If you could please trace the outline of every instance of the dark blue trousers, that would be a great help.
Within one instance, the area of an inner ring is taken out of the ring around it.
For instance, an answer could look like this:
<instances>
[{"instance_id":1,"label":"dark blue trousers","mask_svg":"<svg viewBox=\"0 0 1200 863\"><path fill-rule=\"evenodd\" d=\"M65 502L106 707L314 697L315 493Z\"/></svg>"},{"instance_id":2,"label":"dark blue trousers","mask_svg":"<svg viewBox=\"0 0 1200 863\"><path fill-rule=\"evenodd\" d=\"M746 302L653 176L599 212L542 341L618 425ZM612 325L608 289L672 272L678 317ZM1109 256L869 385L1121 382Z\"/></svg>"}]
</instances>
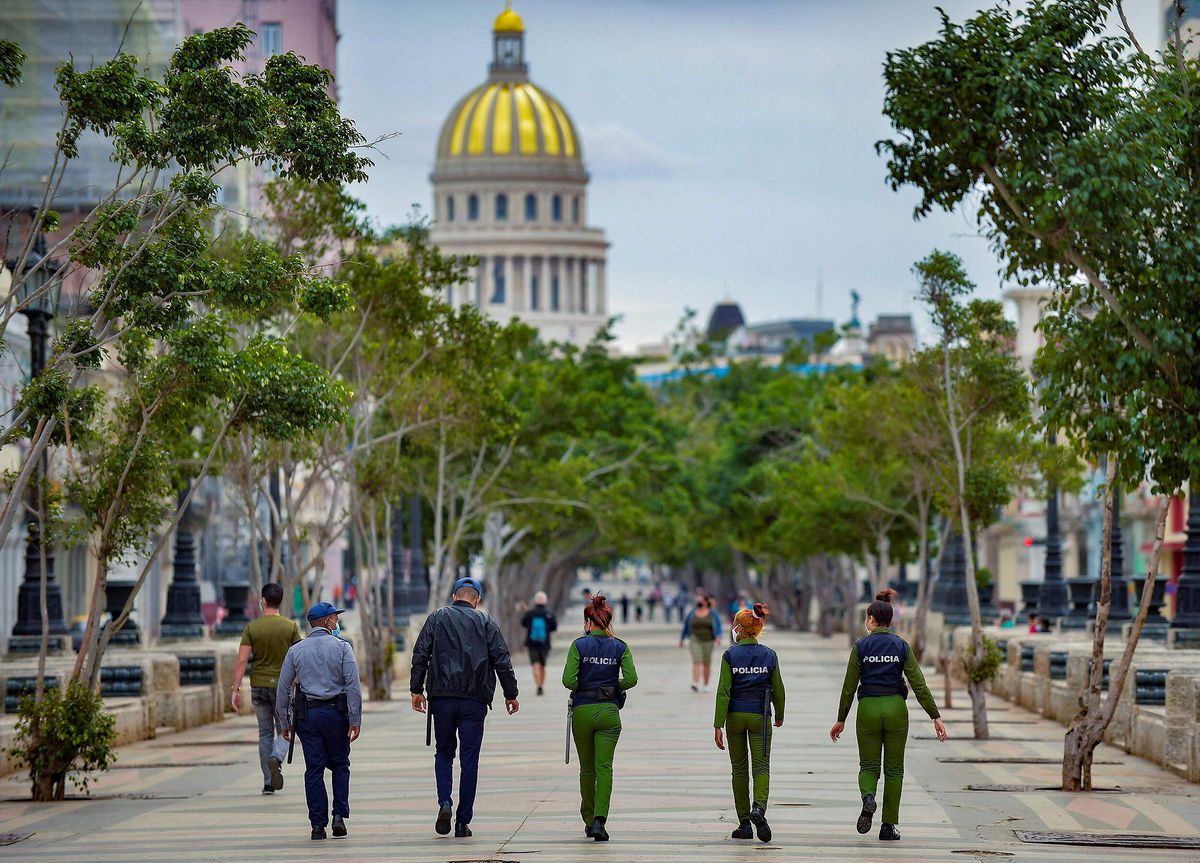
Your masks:
<instances>
[{"instance_id":1,"label":"dark blue trousers","mask_svg":"<svg viewBox=\"0 0 1200 863\"><path fill-rule=\"evenodd\" d=\"M440 697L430 700L436 741L435 760L435 773L439 806L451 803L453 763L457 747L461 746L460 758L459 800L455 815L457 823L466 824L471 822L477 787L478 762L484 730L484 723L488 708L485 704L471 699L451 697Z\"/></svg>"},{"instance_id":2,"label":"dark blue trousers","mask_svg":"<svg viewBox=\"0 0 1200 863\"><path fill-rule=\"evenodd\" d=\"M324 780L324 772L327 768L332 772L333 815L349 816L350 744L348 737L349 724L347 716L330 707L309 707L307 718L298 722L295 730L303 750L305 761L305 786L310 822L313 827L325 827L330 819L329 801Z\"/></svg>"}]
</instances>

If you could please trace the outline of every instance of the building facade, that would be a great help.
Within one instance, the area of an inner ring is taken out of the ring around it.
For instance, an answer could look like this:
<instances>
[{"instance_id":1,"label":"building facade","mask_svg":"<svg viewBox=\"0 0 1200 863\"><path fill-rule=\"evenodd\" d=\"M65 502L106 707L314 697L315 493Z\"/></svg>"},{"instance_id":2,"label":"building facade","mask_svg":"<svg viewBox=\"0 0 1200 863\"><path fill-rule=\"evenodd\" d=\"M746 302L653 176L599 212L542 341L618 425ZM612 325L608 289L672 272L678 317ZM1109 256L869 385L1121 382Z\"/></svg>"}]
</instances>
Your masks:
<instances>
[{"instance_id":1,"label":"building facade","mask_svg":"<svg viewBox=\"0 0 1200 863\"><path fill-rule=\"evenodd\" d=\"M522 19L509 8L496 17L493 27L493 58L487 80L457 102L441 128L432 176L434 220L430 238L444 253L478 258L466 283L452 287L448 300L454 304L473 303L490 316L502 321L516 316L537 329L544 340L583 345L607 323L606 242L603 230L587 226L586 172L580 137L567 112L554 97L530 81L525 55L525 33Z\"/></svg>"}]
</instances>

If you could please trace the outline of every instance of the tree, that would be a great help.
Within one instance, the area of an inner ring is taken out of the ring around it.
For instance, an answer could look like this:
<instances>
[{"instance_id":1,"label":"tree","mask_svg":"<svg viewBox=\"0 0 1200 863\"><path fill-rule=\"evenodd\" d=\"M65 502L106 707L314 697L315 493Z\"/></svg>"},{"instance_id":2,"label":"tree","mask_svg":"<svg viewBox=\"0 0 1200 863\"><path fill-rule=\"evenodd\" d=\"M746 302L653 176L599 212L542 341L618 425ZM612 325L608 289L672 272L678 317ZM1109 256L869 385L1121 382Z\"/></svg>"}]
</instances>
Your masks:
<instances>
[{"instance_id":1,"label":"tree","mask_svg":"<svg viewBox=\"0 0 1200 863\"><path fill-rule=\"evenodd\" d=\"M35 465L50 444L67 448L67 489L80 507L99 563L85 636L72 678L94 687L107 641L129 616L137 589L112 625L100 628L100 602L110 561L136 552L150 552L136 587L140 587L169 532L152 539L170 513L183 478L201 479L211 468L223 438L244 428L271 439L295 440L337 421L347 396L343 388L267 332L238 341L234 324L273 311L293 321L308 315L326 319L350 302L345 286L308 268L299 255L283 255L248 237L235 263L214 253L215 174L236 164L268 164L279 175L317 183L363 180L369 161L353 151L363 141L326 93L332 76L290 54L271 57L263 74L238 77L226 63L239 58L254 35L241 24L189 37L176 50L161 82L139 73L137 58L124 54L84 72L65 62L55 74L64 113L44 193L15 252L17 274L0 316L0 336L30 297L15 301L25 282L54 256L65 254L67 275L83 275L85 312L68 323L56 339L48 368L22 388L15 411L0 431L0 442L21 434L31 440L0 516L0 541L8 534ZM32 254L37 233L61 227L53 203L67 163L78 155L76 141L87 131L111 138L117 174L112 189L39 261ZM6 82L15 80L20 54L8 42L0 46ZM40 724L44 712L31 714L29 746L53 738ZM62 784L35 782L35 789L59 788ZM110 387L88 387L101 377Z\"/></svg>"},{"instance_id":2,"label":"tree","mask_svg":"<svg viewBox=\"0 0 1200 863\"><path fill-rule=\"evenodd\" d=\"M1160 56L1147 55L1128 28L1125 38L1104 38L1101 31L1114 8L1125 22L1120 4L1098 0L1067 0L988 9L960 26L944 15L938 40L887 55L885 110L902 137L878 144L888 154L891 185L916 185L923 193L917 216L973 199L978 219L1010 276L1027 283L1045 282L1056 290L1043 324L1048 346L1038 358L1045 426L1068 429L1081 451L1115 460L1117 483L1128 488L1147 475L1165 499L1200 470L1200 365L1197 360L1200 308L1191 271L1200 241L1195 230L1200 204L1198 188L1200 61L1185 55L1178 40ZM1064 789L1090 788L1090 756L1112 712L1098 709L1100 672L1095 662L1084 709L1074 723L1064 751ZM1131 637L1114 672L1108 698L1115 705L1137 642ZM1162 546L1156 539L1146 585L1152 587ZM1166 507L1161 507L1155 535L1162 536Z\"/></svg>"}]
</instances>

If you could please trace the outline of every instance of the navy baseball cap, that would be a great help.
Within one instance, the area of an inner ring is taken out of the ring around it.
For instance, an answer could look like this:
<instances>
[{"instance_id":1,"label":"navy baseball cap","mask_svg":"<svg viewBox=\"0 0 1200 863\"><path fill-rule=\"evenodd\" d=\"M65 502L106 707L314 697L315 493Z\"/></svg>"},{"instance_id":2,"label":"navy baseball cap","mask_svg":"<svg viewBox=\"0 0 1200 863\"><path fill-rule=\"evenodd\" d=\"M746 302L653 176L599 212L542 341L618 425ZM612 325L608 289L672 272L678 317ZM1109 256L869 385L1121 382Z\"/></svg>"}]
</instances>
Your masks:
<instances>
[{"instance_id":1,"label":"navy baseball cap","mask_svg":"<svg viewBox=\"0 0 1200 863\"><path fill-rule=\"evenodd\" d=\"M321 619L331 614L341 614L346 610L336 608L333 604L327 601L322 601L313 605L309 610L306 617L311 620Z\"/></svg>"},{"instance_id":2,"label":"navy baseball cap","mask_svg":"<svg viewBox=\"0 0 1200 863\"><path fill-rule=\"evenodd\" d=\"M461 588L468 587L473 589L482 596L484 591L480 582L472 577L467 577L459 579L455 583L452 592L456 592Z\"/></svg>"}]
</instances>

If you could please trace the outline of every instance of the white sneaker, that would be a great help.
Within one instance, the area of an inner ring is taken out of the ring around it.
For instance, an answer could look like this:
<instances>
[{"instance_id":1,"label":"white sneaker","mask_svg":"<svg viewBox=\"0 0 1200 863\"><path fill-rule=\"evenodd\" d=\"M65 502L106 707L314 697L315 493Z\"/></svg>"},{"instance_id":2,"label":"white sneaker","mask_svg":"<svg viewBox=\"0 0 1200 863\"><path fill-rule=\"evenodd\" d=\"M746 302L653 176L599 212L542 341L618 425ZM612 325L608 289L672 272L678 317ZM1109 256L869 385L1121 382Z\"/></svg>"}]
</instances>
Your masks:
<instances>
[{"instance_id":1,"label":"white sneaker","mask_svg":"<svg viewBox=\"0 0 1200 863\"><path fill-rule=\"evenodd\" d=\"M703 692L705 693L709 693L711 692L711 688L708 684L703 687Z\"/></svg>"}]
</instances>

